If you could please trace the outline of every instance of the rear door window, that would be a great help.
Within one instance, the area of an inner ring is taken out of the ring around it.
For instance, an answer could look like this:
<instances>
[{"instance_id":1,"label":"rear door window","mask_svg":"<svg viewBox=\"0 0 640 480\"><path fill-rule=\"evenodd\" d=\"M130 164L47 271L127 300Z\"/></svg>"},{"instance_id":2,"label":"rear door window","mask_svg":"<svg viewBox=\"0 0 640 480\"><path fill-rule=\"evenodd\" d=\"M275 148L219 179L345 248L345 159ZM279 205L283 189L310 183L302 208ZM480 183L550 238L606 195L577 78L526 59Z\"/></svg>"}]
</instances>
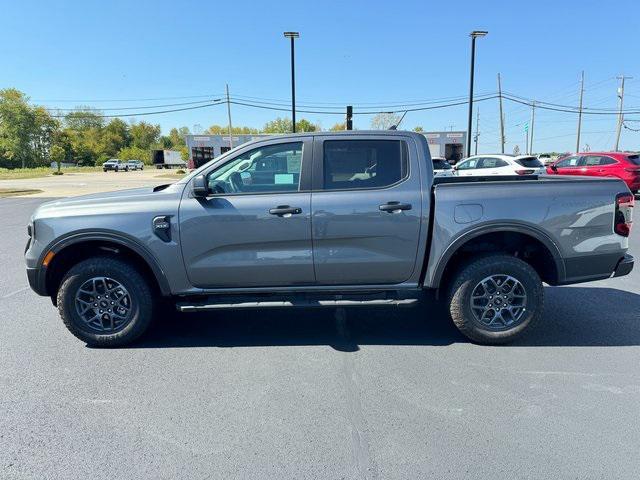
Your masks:
<instances>
[{"instance_id":1,"label":"rear door window","mask_svg":"<svg viewBox=\"0 0 640 480\"><path fill-rule=\"evenodd\" d=\"M563 159L556 163L556 167L561 168L566 168L577 167L580 160L580 156L571 156L564 159Z\"/></svg>"},{"instance_id":2,"label":"rear door window","mask_svg":"<svg viewBox=\"0 0 640 480\"><path fill-rule=\"evenodd\" d=\"M324 144L323 160L324 176L324 190L383 188L395 184L408 176L408 149L405 141L397 140L326 140Z\"/></svg>"},{"instance_id":3,"label":"rear door window","mask_svg":"<svg viewBox=\"0 0 640 480\"><path fill-rule=\"evenodd\" d=\"M581 165L586 167L601 166L609 165L617 163L613 158L606 156L590 155L582 158Z\"/></svg>"},{"instance_id":4,"label":"rear door window","mask_svg":"<svg viewBox=\"0 0 640 480\"><path fill-rule=\"evenodd\" d=\"M493 157L485 157L480 160L480 164L478 168L496 168L508 166L508 164L506 161Z\"/></svg>"},{"instance_id":5,"label":"rear door window","mask_svg":"<svg viewBox=\"0 0 640 480\"><path fill-rule=\"evenodd\" d=\"M544 166L542 162L537 158L532 156L533 157L527 157L515 159L515 162L521 166L527 168L539 168Z\"/></svg>"}]
</instances>

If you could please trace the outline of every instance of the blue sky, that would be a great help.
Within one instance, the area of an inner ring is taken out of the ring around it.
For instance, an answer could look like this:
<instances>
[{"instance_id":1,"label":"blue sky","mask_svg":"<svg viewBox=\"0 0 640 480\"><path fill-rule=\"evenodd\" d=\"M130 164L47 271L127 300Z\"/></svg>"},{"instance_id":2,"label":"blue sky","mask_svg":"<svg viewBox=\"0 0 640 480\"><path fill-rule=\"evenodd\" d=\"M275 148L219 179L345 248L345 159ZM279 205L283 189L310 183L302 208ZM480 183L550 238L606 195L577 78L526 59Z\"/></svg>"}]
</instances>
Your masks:
<instances>
[{"instance_id":1,"label":"blue sky","mask_svg":"<svg viewBox=\"0 0 640 480\"><path fill-rule=\"evenodd\" d=\"M474 29L488 29L489 35L477 42L476 93L495 92L497 72L501 72L504 90L523 96L563 104L577 104L580 71L585 70L585 105L601 108L616 107L617 75L623 73L635 77L627 81L625 102L628 107L640 106L640 5L636 0L611 3L584 1L525 2L457 1L268 2L124 1L45 1L37 2L0 0L3 21L0 31L0 88L15 87L27 93L34 103L66 108L82 103L104 108L186 102L190 100L166 98L208 95L218 98L229 82L231 94L287 101L290 97L289 44L281 32L295 29L302 33L296 45L297 103L378 104L463 96L468 92L469 32ZM575 149L576 115L537 111L533 149L566 151ZM466 106L406 114L402 127L424 126L425 130L466 129ZM227 116L224 105L196 110L137 118L160 124L166 132L171 126L224 124ZM613 148L616 116L586 116L581 146L588 144L592 150ZM497 99L480 103L480 153L499 150ZM530 108L505 102L507 149L524 148L523 123L529 119ZM287 113L233 106L233 124L260 127L268 120ZM333 115L298 114L327 128L344 118ZM623 129L621 148L640 149L640 134ZM356 128L369 128L370 116L355 116ZM627 125L640 129L640 121Z\"/></svg>"}]
</instances>

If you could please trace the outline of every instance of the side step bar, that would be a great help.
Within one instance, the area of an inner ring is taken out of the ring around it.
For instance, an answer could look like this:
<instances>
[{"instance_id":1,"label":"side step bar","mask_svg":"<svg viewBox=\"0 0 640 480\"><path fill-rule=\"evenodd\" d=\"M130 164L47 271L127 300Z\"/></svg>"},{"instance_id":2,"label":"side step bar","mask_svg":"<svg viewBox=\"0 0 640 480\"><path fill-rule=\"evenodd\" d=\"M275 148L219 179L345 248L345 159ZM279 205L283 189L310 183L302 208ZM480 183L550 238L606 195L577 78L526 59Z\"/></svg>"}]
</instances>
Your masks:
<instances>
[{"instance_id":1,"label":"side step bar","mask_svg":"<svg viewBox=\"0 0 640 480\"><path fill-rule=\"evenodd\" d=\"M273 301L242 301L219 303L200 303L194 304L178 303L176 306L179 311L184 312L192 312L225 309L240 309L247 308L251 309L258 308L280 308L301 307L305 308L322 307L363 306L408 306L418 302L418 298L408 298L404 299L375 299L365 300L343 299L333 299L317 300L309 299Z\"/></svg>"}]
</instances>

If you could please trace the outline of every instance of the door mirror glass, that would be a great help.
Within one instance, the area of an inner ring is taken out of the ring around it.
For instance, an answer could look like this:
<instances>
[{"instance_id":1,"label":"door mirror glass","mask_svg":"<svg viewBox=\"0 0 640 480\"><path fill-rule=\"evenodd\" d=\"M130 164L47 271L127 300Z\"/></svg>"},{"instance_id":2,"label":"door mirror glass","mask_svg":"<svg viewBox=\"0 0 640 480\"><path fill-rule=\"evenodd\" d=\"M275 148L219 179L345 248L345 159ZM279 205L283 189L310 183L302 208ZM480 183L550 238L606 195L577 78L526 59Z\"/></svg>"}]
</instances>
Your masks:
<instances>
[{"instance_id":1,"label":"door mirror glass","mask_svg":"<svg viewBox=\"0 0 640 480\"><path fill-rule=\"evenodd\" d=\"M205 197L208 195L209 191L205 175L198 175L193 179L192 190L194 197Z\"/></svg>"}]
</instances>

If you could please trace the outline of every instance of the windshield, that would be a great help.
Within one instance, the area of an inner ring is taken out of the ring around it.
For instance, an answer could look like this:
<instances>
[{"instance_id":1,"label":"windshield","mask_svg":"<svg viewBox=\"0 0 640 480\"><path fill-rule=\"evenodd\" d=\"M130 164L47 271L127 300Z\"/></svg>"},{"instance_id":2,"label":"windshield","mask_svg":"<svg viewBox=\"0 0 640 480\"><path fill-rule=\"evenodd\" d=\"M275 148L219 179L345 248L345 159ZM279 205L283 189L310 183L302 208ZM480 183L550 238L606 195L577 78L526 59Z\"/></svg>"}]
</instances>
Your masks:
<instances>
[{"instance_id":1,"label":"windshield","mask_svg":"<svg viewBox=\"0 0 640 480\"><path fill-rule=\"evenodd\" d=\"M543 164L538 158L534 157L525 157L523 158L515 159L515 162L520 165L527 168L539 168L544 166Z\"/></svg>"}]
</instances>

